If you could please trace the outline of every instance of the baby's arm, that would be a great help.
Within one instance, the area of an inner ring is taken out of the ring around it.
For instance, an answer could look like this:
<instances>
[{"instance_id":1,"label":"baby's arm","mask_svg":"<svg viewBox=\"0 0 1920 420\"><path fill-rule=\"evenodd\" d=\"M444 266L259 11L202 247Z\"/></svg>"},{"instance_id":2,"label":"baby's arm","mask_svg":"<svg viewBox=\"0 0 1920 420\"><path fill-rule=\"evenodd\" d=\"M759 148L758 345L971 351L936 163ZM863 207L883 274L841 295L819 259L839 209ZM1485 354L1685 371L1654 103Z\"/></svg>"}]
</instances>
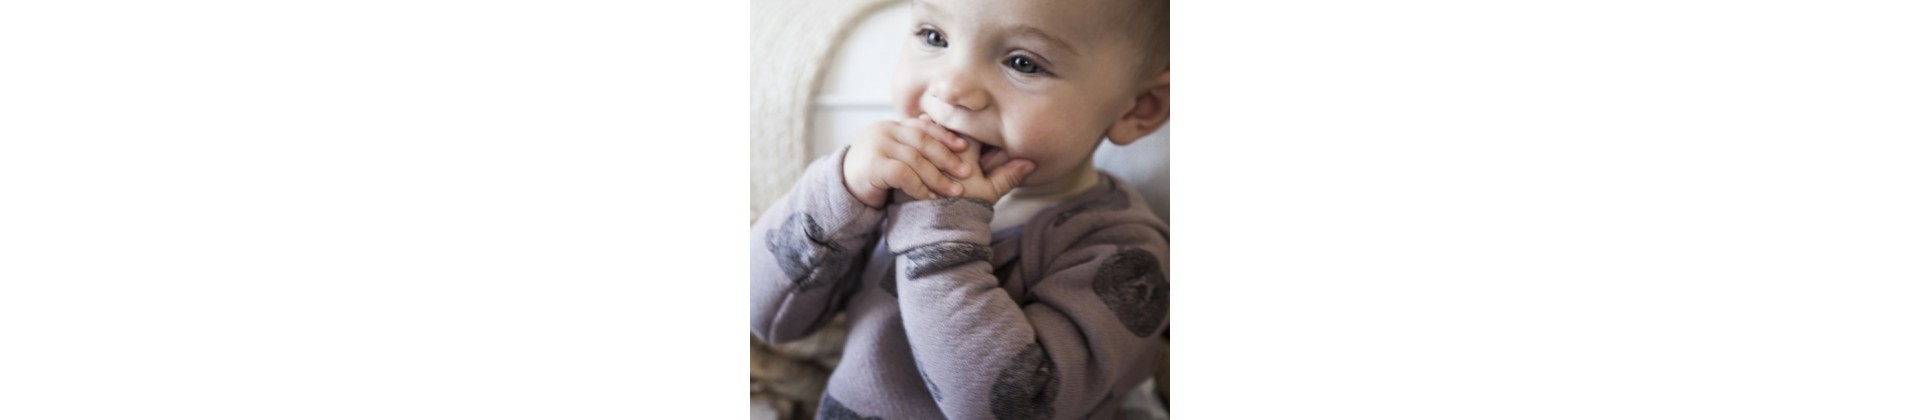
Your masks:
<instances>
[{"instance_id":1,"label":"baby's arm","mask_svg":"<svg viewBox=\"0 0 1920 420\"><path fill-rule=\"evenodd\" d=\"M900 255L896 265L904 326L924 379L947 418L1081 418L1112 393L1124 372L1156 346L1153 336L1164 328L1167 316L1166 237L1160 228L1143 224L1120 224L1087 233L1074 248L1056 257L1041 279L1029 279L1028 303L1015 302L1001 287L989 264L988 229L993 210L984 200L946 199L905 203L894 208L887 236L890 249Z\"/></svg>"},{"instance_id":2,"label":"baby's arm","mask_svg":"<svg viewBox=\"0 0 1920 420\"><path fill-rule=\"evenodd\" d=\"M859 202L844 185L841 164L848 150L844 148L812 163L790 192L758 217L751 230L751 320L753 333L761 339L776 343L804 337L813 333L841 309L846 298L857 289L859 268L876 241L883 211Z\"/></svg>"}]
</instances>

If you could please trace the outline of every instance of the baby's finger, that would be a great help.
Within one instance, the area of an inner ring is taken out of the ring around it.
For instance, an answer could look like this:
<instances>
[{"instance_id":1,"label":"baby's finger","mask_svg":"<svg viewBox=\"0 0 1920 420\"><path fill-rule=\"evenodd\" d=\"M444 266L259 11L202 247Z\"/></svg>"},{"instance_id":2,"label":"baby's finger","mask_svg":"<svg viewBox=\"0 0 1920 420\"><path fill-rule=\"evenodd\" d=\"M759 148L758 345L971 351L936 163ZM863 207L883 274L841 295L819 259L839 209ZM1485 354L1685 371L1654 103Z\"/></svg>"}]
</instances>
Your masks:
<instances>
[{"instance_id":1,"label":"baby's finger","mask_svg":"<svg viewBox=\"0 0 1920 420\"><path fill-rule=\"evenodd\" d=\"M1004 194L1019 186L1035 167L1032 162L1024 159L1016 159L1002 166L987 176L998 194Z\"/></svg>"},{"instance_id":2,"label":"baby's finger","mask_svg":"<svg viewBox=\"0 0 1920 420\"><path fill-rule=\"evenodd\" d=\"M968 148L960 152L959 151L959 156L965 165L978 167L981 162L979 160L982 147L978 144L969 144ZM970 141L969 143L974 143Z\"/></svg>"},{"instance_id":3,"label":"baby's finger","mask_svg":"<svg viewBox=\"0 0 1920 420\"><path fill-rule=\"evenodd\" d=\"M949 148L952 152L958 152L964 149L968 146L967 141L961 138L955 133L933 121L930 116L926 114L921 114L917 120L921 121L922 128Z\"/></svg>"},{"instance_id":4,"label":"baby's finger","mask_svg":"<svg viewBox=\"0 0 1920 420\"><path fill-rule=\"evenodd\" d=\"M931 136L925 128L925 123L910 119L908 124L901 124L894 137L898 143L908 145L919 151L917 154L925 157L953 176L963 178L971 176L971 170L969 165L965 165L951 150L938 139ZM899 159L906 161L905 157Z\"/></svg>"},{"instance_id":5,"label":"baby's finger","mask_svg":"<svg viewBox=\"0 0 1920 420\"><path fill-rule=\"evenodd\" d=\"M920 159L917 163L912 165L916 170L927 187L945 196L961 196L964 192L962 185L942 172L932 163L924 159Z\"/></svg>"},{"instance_id":6,"label":"baby's finger","mask_svg":"<svg viewBox=\"0 0 1920 420\"><path fill-rule=\"evenodd\" d=\"M936 141L929 141L918 149L921 156L953 176L957 178L967 178L973 175L973 166L968 164L946 146Z\"/></svg>"},{"instance_id":7,"label":"baby's finger","mask_svg":"<svg viewBox=\"0 0 1920 420\"><path fill-rule=\"evenodd\" d=\"M890 188L897 188L912 197L919 200L928 200L937 198L926 186L917 172L905 163L893 160L887 160L881 162L883 178Z\"/></svg>"},{"instance_id":8,"label":"baby's finger","mask_svg":"<svg viewBox=\"0 0 1920 420\"><path fill-rule=\"evenodd\" d=\"M919 151L902 144L895 144L888 152L888 157L899 162L904 163L916 173L925 186L941 194L952 196L959 195L962 191L961 186L943 173L937 166L920 155Z\"/></svg>"}]
</instances>

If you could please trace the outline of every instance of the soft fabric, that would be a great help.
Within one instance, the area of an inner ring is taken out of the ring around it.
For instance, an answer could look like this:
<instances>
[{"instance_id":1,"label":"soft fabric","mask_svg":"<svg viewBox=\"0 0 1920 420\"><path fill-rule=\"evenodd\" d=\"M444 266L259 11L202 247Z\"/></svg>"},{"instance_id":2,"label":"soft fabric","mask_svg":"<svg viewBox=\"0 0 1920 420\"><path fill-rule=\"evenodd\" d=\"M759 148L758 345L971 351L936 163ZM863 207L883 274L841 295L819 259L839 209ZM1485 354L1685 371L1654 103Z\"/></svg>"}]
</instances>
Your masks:
<instances>
[{"instance_id":1,"label":"soft fabric","mask_svg":"<svg viewBox=\"0 0 1920 420\"><path fill-rule=\"evenodd\" d=\"M757 215L792 184L808 162L811 104L815 100L825 68L841 42L856 23L888 5L898 4L901 0L752 0L750 7L751 62L750 87L751 92L750 133L752 170L750 199L752 212Z\"/></svg>"},{"instance_id":2,"label":"soft fabric","mask_svg":"<svg viewBox=\"0 0 1920 420\"><path fill-rule=\"evenodd\" d=\"M752 227L751 322L754 335L774 343L805 337L844 311L849 329L846 348L821 400L818 415L824 419L1114 418L1128 393L1153 375L1161 349L1157 337L1168 325L1168 229L1128 184L1104 173L1095 189L1041 212L1022 226L988 232L993 210L989 202L965 199L917 201L875 209L856 201L844 187L840 169L846 148L812 163L790 193L771 206Z\"/></svg>"}]
</instances>

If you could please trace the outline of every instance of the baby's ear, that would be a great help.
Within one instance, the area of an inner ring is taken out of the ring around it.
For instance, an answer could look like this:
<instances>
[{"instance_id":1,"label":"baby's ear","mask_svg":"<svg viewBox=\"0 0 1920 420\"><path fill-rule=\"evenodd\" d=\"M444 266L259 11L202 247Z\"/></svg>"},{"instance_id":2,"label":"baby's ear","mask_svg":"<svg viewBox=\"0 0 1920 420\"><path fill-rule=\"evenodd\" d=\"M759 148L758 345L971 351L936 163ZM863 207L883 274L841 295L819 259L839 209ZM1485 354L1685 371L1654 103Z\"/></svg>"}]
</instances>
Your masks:
<instances>
[{"instance_id":1,"label":"baby's ear","mask_svg":"<svg viewBox=\"0 0 1920 420\"><path fill-rule=\"evenodd\" d=\"M1106 135L1109 140L1118 145L1127 145L1156 131L1169 120L1170 71L1162 71L1141 91L1134 96L1132 106L1121 119L1108 129Z\"/></svg>"}]
</instances>

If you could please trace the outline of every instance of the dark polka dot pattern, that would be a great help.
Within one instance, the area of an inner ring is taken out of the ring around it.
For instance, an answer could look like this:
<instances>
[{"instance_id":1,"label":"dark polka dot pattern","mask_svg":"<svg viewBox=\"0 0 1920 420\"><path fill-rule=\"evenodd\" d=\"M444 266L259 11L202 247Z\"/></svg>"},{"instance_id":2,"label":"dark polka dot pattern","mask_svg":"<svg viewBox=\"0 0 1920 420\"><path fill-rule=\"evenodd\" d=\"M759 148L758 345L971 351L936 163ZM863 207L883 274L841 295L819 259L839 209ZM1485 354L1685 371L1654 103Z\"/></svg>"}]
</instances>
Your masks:
<instances>
[{"instance_id":1,"label":"dark polka dot pattern","mask_svg":"<svg viewBox=\"0 0 1920 420\"><path fill-rule=\"evenodd\" d=\"M976 261L989 261L991 257L991 249L985 246L975 244L954 242L943 242L916 248L906 253L907 263L907 277L912 278L919 278L929 273Z\"/></svg>"},{"instance_id":2,"label":"dark polka dot pattern","mask_svg":"<svg viewBox=\"0 0 1920 420\"><path fill-rule=\"evenodd\" d=\"M1125 248L1104 261L1094 277L1093 288L1098 297L1130 332L1138 337L1146 337L1153 333L1166 318L1169 307L1169 283L1156 257L1150 252L1136 248Z\"/></svg>"},{"instance_id":3,"label":"dark polka dot pattern","mask_svg":"<svg viewBox=\"0 0 1920 420\"><path fill-rule=\"evenodd\" d=\"M840 255L843 251L840 247L830 242L823 230L809 214L796 213L779 227L768 233L766 245L783 271L796 285L796 291L806 291L820 280L838 277L848 259Z\"/></svg>"},{"instance_id":4,"label":"dark polka dot pattern","mask_svg":"<svg viewBox=\"0 0 1920 420\"><path fill-rule=\"evenodd\" d=\"M1058 396L1060 386L1055 366L1038 342L1029 344L998 374L990 392L991 409L997 419L1042 419L1051 418L1053 414L1053 404Z\"/></svg>"}]
</instances>

